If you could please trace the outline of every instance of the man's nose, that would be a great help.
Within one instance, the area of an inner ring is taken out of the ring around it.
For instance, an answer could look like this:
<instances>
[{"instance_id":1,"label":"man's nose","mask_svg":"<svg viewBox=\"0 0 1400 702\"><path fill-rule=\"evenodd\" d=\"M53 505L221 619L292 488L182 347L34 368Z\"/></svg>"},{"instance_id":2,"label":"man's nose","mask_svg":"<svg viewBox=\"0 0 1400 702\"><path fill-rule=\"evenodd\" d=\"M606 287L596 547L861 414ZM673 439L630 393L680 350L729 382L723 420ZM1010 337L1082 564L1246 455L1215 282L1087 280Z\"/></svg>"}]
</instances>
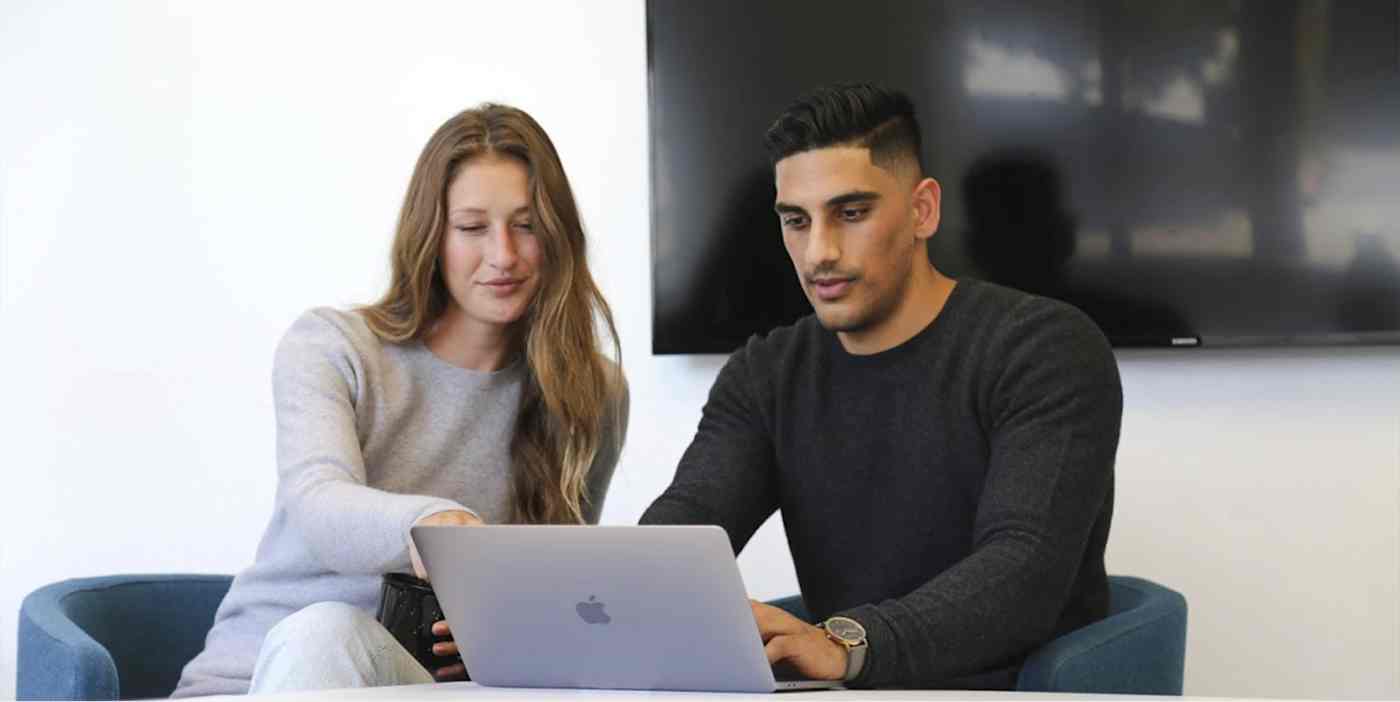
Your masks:
<instances>
[{"instance_id":1,"label":"man's nose","mask_svg":"<svg viewBox=\"0 0 1400 702\"><path fill-rule=\"evenodd\" d=\"M809 270L816 270L829 265L840 259L841 253L837 234L831 227L818 222L813 222L808 238L805 256Z\"/></svg>"}]
</instances>

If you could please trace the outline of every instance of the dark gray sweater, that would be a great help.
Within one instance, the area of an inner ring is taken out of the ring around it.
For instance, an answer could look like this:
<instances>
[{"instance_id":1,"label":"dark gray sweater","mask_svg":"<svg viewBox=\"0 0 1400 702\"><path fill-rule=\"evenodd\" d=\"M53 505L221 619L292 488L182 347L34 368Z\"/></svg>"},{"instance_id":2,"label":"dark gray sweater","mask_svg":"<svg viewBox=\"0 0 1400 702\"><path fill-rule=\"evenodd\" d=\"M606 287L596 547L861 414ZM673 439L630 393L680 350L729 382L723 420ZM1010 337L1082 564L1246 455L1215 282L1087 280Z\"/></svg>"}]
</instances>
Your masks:
<instances>
[{"instance_id":1,"label":"dark gray sweater","mask_svg":"<svg viewBox=\"0 0 1400 702\"><path fill-rule=\"evenodd\" d=\"M695 439L682 458L673 483L642 516L642 523L708 523L726 528L737 554L772 511L780 508L803 597L815 619L843 613L866 626L871 649L856 686L1011 688L1026 654L1051 638L1105 616L1108 592L1103 558L1112 509L1113 471L1123 400L1115 359L1105 338L1086 316L1065 304L977 281L962 280L933 324L902 345L874 355L852 356L812 316L751 341L728 360L711 391Z\"/></svg>"}]
</instances>

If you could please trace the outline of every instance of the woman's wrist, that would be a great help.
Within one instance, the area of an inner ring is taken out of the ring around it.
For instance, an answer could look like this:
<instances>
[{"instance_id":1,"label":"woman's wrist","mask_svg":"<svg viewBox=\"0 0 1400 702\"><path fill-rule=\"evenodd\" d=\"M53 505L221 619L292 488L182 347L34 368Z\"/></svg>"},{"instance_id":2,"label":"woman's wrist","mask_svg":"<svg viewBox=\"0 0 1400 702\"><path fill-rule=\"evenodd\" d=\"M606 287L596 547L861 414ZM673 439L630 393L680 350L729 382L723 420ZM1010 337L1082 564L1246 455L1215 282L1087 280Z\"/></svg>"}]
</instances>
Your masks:
<instances>
[{"instance_id":1,"label":"woman's wrist","mask_svg":"<svg viewBox=\"0 0 1400 702\"><path fill-rule=\"evenodd\" d=\"M431 513L419 518L413 526L466 526L483 525L483 521L476 513L469 510L451 509Z\"/></svg>"}]
</instances>

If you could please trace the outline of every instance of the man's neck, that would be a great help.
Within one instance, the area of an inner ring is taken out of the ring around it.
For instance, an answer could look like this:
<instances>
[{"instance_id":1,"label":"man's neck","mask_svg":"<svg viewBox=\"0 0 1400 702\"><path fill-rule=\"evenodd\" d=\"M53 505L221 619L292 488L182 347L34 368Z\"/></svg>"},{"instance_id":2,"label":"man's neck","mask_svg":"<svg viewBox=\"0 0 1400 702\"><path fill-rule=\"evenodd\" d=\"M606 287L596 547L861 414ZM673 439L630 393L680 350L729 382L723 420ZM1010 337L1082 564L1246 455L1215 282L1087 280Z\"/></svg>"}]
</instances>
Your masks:
<instances>
[{"instance_id":1,"label":"man's neck","mask_svg":"<svg viewBox=\"0 0 1400 702\"><path fill-rule=\"evenodd\" d=\"M890 315L875 326L855 332L837 332L838 338L846 351L854 355L870 355L894 348L904 343L932 324L942 311L956 284L955 280L942 274L928 262L918 261L911 277L908 288Z\"/></svg>"}]
</instances>

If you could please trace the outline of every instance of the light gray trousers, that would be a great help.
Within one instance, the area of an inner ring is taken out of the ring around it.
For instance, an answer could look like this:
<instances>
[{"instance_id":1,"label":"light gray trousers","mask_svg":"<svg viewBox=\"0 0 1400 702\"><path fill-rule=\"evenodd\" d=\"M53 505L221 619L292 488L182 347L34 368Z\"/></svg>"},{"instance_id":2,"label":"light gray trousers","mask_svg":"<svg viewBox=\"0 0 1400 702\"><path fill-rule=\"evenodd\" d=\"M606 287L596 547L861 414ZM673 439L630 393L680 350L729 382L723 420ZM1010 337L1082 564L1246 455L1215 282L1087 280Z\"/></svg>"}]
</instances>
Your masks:
<instances>
[{"instance_id":1,"label":"light gray trousers","mask_svg":"<svg viewBox=\"0 0 1400 702\"><path fill-rule=\"evenodd\" d=\"M251 681L250 694L280 692L433 683L433 676L407 652L380 623L363 610L342 602L321 602L307 607L287 617L270 630L262 645Z\"/></svg>"}]
</instances>

